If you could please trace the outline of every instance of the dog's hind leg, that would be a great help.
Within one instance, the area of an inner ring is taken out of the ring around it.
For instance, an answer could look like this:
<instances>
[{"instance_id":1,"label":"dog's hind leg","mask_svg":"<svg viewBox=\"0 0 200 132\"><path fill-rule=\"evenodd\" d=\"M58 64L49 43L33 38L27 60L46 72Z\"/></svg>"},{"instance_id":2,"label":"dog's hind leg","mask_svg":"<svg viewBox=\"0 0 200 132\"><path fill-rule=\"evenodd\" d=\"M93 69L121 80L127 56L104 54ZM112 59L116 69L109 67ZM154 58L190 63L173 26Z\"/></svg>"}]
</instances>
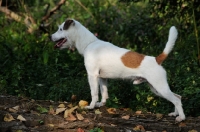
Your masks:
<instances>
[{"instance_id":1,"label":"dog's hind leg","mask_svg":"<svg viewBox=\"0 0 200 132\"><path fill-rule=\"evenodd\" d=\"M171 116L177 116L178 115L178 111L176 107L175 108L174 112L169 113L168 115ZM177 94L173 93L173 94L181 100L181 96Z\"/></svg>"},{"instance_id":2,"label":"dog's hind leg","mask_svg":"<svg viewBox=\"0 0 200 132\"><path fill-rule=\"evenodd\" d=\"M92 100L89 106L84 107L88 109L93 109L94 108L96 103L99 99L98 94L99 89L98 88L98 79L97 74L95 75L96 74L92 75L88 74L88 78L90 87Z\"/></svg>"},{"instance_id":3,"label":"dog's hind leg","mask_svg":"<svg viewBox=\"0 0 200 132\"><path fill-rule=\"evenodd\" d=\"M99 83L101 92L101 96L102 96L101 102L97 102L95 105L96 107L100 107L105 105L106 104L106 100L108 99L107 83L107 79L101 78L99 78Z\"/></svg>"},{"instance_id":4,"label":"dog's hind leg","mask_svg":"<svg viewBox=\"0 0 200 132\"><path fill-rule=\"evenodd\" d=\"M149 86L151 91L158 96L162 97L163 99L164 97L163 98L162 95L158 93L154 87L149 83L148 84ZM177 116L178 115L178 111L175 106L175 111L168 114L170 116ZM181 96L177 94L173 93L174 95L180 99L181 99Z\"/></svg>"},{"instance_id":5,"label":"dog's hind leg","mask_svg":"<svg viewBox=\"0 0 200 132\"><path fill-rule=\"evenodd\" d=\"M177 114L178 112L179 116L176 117L176 121L180 122L181 121L185 119L185 115L183 111L181 100L178 95L177 95L172 92L171 91L167 82L166 75L163 71L163 74L158 75L148 78L147 77L147 81L151 84L153 88L151 88L153 92L162 97L173 103L175 106L176 111L172 113ZM159 80L159 82L157 81L155 80Z\"/></svg>"}]
</instances>

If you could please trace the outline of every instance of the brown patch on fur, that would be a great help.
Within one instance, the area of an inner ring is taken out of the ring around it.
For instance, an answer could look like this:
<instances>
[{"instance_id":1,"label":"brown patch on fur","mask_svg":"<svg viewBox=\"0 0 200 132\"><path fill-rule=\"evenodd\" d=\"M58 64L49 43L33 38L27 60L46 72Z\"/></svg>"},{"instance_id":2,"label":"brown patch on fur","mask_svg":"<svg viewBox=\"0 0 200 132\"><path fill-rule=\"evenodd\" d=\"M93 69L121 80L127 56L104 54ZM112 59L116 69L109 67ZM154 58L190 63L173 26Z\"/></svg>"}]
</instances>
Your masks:
<instances>
[{"instance_id":1,"label":"brown patch on fur","mask_svg":"<svg viewBox=\"0 0 200 132\"><path fill-rule=\"evenodd\" d=\"M75 22L74 21L70 19L67 19L65 22L63 29L66 30L70 27L71 24Z\"/></svg>"},{"instance_id":2,"label":"brown patch on fur","mask_svg":"<svg viewBox=\"0 0 200 132\"><path fill-rule=\"evenodd\" d=\"M136 52L128 51L130 52L125 53L121 58L122 61L125 66L131 68L138 68L136 67L140 66L141 63L145 56L146 55L140 54Z\"/></svg>"},{"instance_id":3,"label":"brown patch on fur","mask_svg":"<svg viewBox=\"0 0 200 132\"><path fill-rule=\"evenodd\" d=\"M163 52L164 53L162 53L158 56L156 58L157 63L160 65L161 65L163 61L167 58L168 55Z\"/></svg>"}]
</instances>

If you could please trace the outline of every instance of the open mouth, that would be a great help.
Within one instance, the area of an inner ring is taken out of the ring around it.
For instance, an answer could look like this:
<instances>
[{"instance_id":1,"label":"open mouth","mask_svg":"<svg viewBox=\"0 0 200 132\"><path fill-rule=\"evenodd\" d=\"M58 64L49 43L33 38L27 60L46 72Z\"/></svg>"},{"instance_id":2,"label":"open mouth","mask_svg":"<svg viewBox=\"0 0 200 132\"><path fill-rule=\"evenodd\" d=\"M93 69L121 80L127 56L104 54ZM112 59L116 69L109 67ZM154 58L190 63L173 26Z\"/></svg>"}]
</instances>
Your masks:
<instances>
[{"instance_id":1,"label":"open mouth","mask_svg":"<svg viewBox=\"0 0 200 132\"><path fill-rule=\"evenodd\" d=\"M67 43L67 39L65 38L61 38L63 39L58 39L60 40L56 41L56 46L55 44L54 48L58 48L62 47L62 46L66 41Z\"/></svg>"}]
</instances>

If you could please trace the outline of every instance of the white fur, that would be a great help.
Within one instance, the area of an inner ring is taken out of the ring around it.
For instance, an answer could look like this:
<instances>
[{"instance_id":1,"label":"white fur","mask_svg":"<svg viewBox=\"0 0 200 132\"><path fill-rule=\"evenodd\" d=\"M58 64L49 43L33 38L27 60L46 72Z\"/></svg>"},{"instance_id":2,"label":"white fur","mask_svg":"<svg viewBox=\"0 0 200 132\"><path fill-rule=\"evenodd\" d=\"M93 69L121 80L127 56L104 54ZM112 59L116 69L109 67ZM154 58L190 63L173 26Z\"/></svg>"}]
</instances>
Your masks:
<instances>
[{"instance_id":1,"label":"white fur","mask_svg":"<svg viewBox=\"0 0 200 132\"><path fill-rule=\"evenodd\" d=\"M180 96L171 92L171 91L167 82L166 72L162 66L157 63L155 57L149 56L145 56L141 63L139 67L135 68L130 68L125 66L122 61L121 58L124 54L130 51L130 50L118 47L108 42L100 40L95 36L81 24L78 21L71 19L75 22L66 30L62 30L64 26L65 22L60 25L58 30L56 33L52 34L51 38L54 42L62 38L67 38L67 42L62 45L59 49L75 46L80 54L84 56L84 61L88 76L89 83L91 91L92 100L89 106L85 108L91 109L105 105L106 101L108 97L107 86L107 78L114 78L133 79L142 78L142 81L146 80L150 85L151 91L157 95L162 97L172 102L175 106L175 112L170 113L169 115L177 116L176 120L181 121L185 119L185 116L182 107ZM177 38L177 31L175 27L171 27L167 44L163 52L166 54L169 54L173 47ZM101 102L99 102L98 91L98 84L100 87L102 98ZM134 83L139 84L139 80Z\"/></svg>"}]
</instances>

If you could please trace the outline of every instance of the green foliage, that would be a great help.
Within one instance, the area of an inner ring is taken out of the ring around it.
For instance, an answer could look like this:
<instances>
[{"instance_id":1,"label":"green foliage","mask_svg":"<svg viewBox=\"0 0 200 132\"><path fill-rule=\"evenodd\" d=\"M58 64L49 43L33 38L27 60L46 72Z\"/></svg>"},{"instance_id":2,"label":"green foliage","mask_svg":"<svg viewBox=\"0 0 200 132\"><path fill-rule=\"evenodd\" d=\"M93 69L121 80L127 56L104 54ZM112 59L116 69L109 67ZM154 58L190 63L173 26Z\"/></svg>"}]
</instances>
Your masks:
<instances>
[{"instance_id":1,"label":"green foliage","mask_svg":"<svg viewBox=\"0 0 200 132\"><path fill-rule=\"evenodd\" d=\"M0 37L0 92L3 93L21 96L27 96L36 99L41 99L64 100L70 101L73 94L77 95L77 100L82 99L90 101L90 91L87 79L87 74L84 65L83 58L78 53L67 50L53 50L53 43L49 40L48 36L57 30L57 25L61 23L68 17L74 18L78 20L89 29L96 34L98 38L111 42L118 46L123 47L145 54L156 56L163 51L166 42L168 37L168 33L170 26L175 25L179 33L179 37L173 50L163 65L166 69L168 74L168 80L172 91L181 95L184 109L187 115L197 116L200 115L200 85L199 81L200 69L200 49L199 42L200 18L199 14L200 9L198 1L183 0L173 1L162 1L158 0L154 1L141 1L137 2L132 0L126 0L119 2L116 0L68 0L56 13L43 23L50 26L40 28L31 34L27 32L27 28L23 23L17 22L0 13L0 24L1 28ZM146 111L167 113L174 109L171 103L152 94L146 84L137 85L133 85L131 81L117 80L109 80L108 86L109 94L109 98L107 102L107 107L129 107L135 110L142 110ZM58 3L52 0L30 1L19 0L7 3L10 4L9 9L21 14L30 14L35 19L37 24L41 25L41 20L48 10L53 8ZM29 7L29 11L24 8L24 4Z\"/></svg>"},{"instance_id":2,"label":"green foliage","mask_svg":"<svg viewBox=\"0 0 200 132\"><path fill-rule=\"evenodd\" d=\"M103 130L99 128L98 129L97 127L93 129L88 132L103 132Z\"/></svg>"}]
</instances>

